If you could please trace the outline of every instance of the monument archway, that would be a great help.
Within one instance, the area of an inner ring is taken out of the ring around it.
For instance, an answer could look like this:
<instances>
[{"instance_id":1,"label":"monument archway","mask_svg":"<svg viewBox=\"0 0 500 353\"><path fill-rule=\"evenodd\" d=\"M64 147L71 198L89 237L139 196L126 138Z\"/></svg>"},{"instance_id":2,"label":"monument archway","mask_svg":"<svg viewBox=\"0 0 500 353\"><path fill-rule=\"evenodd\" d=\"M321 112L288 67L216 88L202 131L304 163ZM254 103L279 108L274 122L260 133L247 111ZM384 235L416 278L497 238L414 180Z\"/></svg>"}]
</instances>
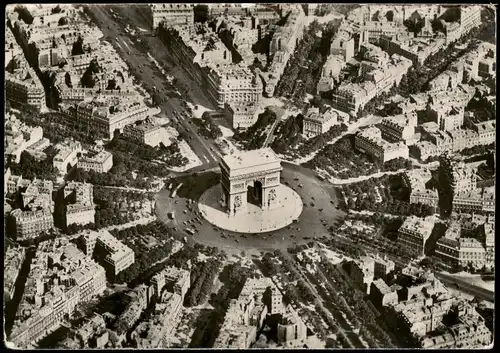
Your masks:
<instances>
[{"instance_id":1,"label":"monument archway","mask_svg":"<svg viewBox=\"0 0 500 353\"><path fill-rule=\"evenodd\" d=\"M221 181L222 193L220 202L230 216L238 213L247 212L249 203L256 205L263 210L276 208L278 205L278 192L280 184L281 162L278 156L270 148L266 148L238 154L225 156L221 161L220 165L221 171Z\"/></svg>"}]
</instances>

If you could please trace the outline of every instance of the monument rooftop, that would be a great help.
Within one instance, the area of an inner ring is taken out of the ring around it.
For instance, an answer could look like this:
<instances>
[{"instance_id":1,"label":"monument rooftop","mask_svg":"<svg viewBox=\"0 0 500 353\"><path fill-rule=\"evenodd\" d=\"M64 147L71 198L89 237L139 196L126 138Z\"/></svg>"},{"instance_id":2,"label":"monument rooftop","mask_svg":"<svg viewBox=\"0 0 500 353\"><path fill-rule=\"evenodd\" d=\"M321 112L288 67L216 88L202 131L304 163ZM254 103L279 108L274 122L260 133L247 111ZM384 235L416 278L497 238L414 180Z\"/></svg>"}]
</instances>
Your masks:
<instances>
[{"instance_id":1,"label":"monument rooftop","mask_svg":"<svg viewBox=\"0 0 500 353\"><path fill-rule=\"evenodd\" d=\"M235 176L248 173L257 166L260 171L262 167L273 168L280 168L280 164L281 160L270 147L256 150L242 152L238 152L233 154L224 156L223 159L224 164L229 168L231 176Z\"/></svg>"}]
</instances>

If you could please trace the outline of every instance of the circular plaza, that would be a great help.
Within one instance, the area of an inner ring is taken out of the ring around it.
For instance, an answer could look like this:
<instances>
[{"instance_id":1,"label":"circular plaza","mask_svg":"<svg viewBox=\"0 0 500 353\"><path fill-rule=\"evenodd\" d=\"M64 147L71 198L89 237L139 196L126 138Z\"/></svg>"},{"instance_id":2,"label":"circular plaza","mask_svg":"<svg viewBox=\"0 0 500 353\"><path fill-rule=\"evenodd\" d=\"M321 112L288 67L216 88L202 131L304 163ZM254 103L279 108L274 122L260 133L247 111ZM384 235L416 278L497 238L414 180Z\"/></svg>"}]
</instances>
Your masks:
<instances>
[{"instance_id":1,"label":"circular plaza","mask_svg":"<svg viewBox=\"0 0 500 353\"><path fill-rule=\"evenodd\" d=\"M252 234L235 231L225 230L213 224L205 218L201 212L200 205L206 204L207 191L215 187L220 187L220 174L213 172L209 172L187 175L173 179L173 184L178 185L182 184L176 196L172 197L172 190L165 188L157 194L155 206L158 219L165 223L175 238L179 240L186 239L189 244L199 243L208 246L215 246L229 253L238 254L242 251L257 254L262 251L271 251L275 249L286 249L290 246L306 243L313 239L319 239L329 235L328 228L344 217L344 212L336 208L337 199L334 185L316 178L314 172L306 168L292 164L284 163L281 175L281 185L291 188L302 200L302 210L296 222L275 231L257 232ZM187 233L187 228L194 230L195 234ZM170 215L175 214L175 219Z\"/></svg>"},{"instance_id":2,"label":"circular plaza","mask_svg":"<svg viewBox=\"0 0 500 353\"><path fill-rule=\"evenodd\" d=\"M292 189L284 185L280 185L276 186L278 197L276 205L272 208L268 209L255 203L248 202L245 209L242 211L234 213L228 212L226 206L220 201L223 197L223 187L219 184L208 189L200 198L198 205L199 210L207 221L216 226L222 229L234 232L243 233L258 233L274 231L285 227L297 220L302 212L303 206L300 196Z\"/></svg>"}]
</instances>

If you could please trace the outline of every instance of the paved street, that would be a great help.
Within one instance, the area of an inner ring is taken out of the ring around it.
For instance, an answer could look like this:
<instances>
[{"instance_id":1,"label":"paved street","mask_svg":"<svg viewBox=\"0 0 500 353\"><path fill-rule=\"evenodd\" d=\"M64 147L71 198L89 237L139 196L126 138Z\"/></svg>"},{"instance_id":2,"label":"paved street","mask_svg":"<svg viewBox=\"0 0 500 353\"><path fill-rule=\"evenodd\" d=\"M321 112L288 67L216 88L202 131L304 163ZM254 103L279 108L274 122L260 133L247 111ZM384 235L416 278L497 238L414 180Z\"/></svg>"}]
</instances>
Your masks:
<instances>
[{"instance_id":1,"label":"paved street","mask_svg":"<svg viewBox=\"0 0 500 353\"><path fill-rule=\"evenodd\" d=\"M302 213L297 223L293 223L289 226L276 231L258 234L251 234L247 235L220 230L203 219L200 225L198 221L194 221L197 207L190 211L186 208L187 199L179 197L182 192L182 187L176 198L171 198L170 190L161 190L156 199L156 213L159 219L163 221L170 228L177 227L176 233L182 237L186 236L189 240L211 246L217 246L227 252L232 249L239 251L244 250L248 252L252 250L263 251L274 249L286 249L294 244L302 244L314 239L318 239L328 235L327 225L331 225L343 217L344 213L336 208L336 196L334 188L330 183L320 181L314 177L314 172L303 167L283 163L282 183L288 183L302 199L303 205ZM183 223L196 225L198 229L194 237L188 235L183 229L190 226ZM168 213L175 211L175 221L171 220ZM205 178L201 174L199 178ZM302 188L297 185L303 184Z\"/></svg>"},{"instance_id":2,"label":"paved street","mask_svg":"<svg viewBox=\"0 0 500 353\"><path fill-rule=\"evenodd\" d=\"M486 289L477 286L471 283L465 278L461 278L447 274L436 272L435 276L447 286L455 288L462 292L467 294L472 295L481 300L486 300L491 302L495 302L495 293Z\"/></svg>"},{"instance_id":3,"label":"paved street","mask_svg":"<svg viewBox=\"0 0 500 353\"><path fill-rule=\"evenodd\" d=\"M151 61L140 45L140 44L126 36L122 35L122 30L120 26L112 16L109 8L104 8L100 6L88 6L99 21L97 24L107 39L111 38L120 56L132 66L140 69L138 80L151 90L155 87L162 93L171 88L166 82L165 77L148 65ZM179 121L181 127L179 132L187 135L189 144L203 164L194 170L199 170L213 167L217 165L220 156L214 144L210 141L205 140L197 134L195 126L187 121L185 117L182 113L187 111L182 107L180 99L175 98L165 97L164 101L160 107L163 113L169 118L174 117L174 111L178 112L180 117ZM166 48L158 37L153 37L150 39L160 42L159 45L163 46L166 53ZM157 53L150 53L155 58Z\"/></svg>"}]
</instances>

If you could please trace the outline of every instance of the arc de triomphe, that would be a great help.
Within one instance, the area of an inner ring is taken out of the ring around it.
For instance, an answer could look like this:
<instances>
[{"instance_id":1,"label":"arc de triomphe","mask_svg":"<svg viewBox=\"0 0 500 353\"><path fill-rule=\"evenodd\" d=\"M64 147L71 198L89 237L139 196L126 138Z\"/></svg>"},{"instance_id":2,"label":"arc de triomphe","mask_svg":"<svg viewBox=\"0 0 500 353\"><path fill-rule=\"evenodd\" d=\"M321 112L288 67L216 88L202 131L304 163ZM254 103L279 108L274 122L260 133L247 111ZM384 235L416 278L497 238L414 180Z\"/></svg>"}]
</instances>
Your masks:
<instances>
[{"instance_id":1,"label":"arc de triomphe","mask_svg":"<svg viewBox=\"0 0 500 353\"><path fill-rule=\"evenodd\" d=\"M277 195L280 184L280 174L282 170L280 158L269 148L249 151L224 156L221 160L220 164L221 172L221 178L222 196L220 201L227 213L231 216L248 210L247 206L248 202L254 204L263 210L276 208L279 204Z\"/></svg>"}]
</instances>

